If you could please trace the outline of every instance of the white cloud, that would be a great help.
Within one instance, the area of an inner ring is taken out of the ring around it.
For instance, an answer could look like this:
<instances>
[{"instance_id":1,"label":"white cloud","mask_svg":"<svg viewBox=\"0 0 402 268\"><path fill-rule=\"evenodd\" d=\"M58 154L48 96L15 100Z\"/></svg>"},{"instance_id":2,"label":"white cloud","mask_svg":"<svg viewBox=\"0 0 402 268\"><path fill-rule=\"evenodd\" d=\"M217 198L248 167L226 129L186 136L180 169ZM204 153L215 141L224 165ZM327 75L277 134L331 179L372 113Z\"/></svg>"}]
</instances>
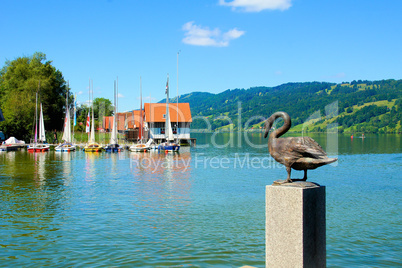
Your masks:
<instances>
[{"instance_id":1,"label":"white cloud","mask_svg":"<svg viewBox=\"0 0 402 268\"><path fill-rule=\"evenodd\" d=\"M118 94L118 98L125 98L125 96L123 94L119 93Z\"/></svg>"},{"instance_id":2,"label":"white cloud","mask_svg":"<svg viewBox=\"0 0 402 268\"><path fill-rule=\"evenodd\" d=\"M78 95L82 95L83 93L83 91L80 91L76 94Z\"/></svg>"},{"instance_id":3,"label":"white cloud","mask_svg":"<svg viewBox=\"0 0 402 268\"><path fill-rule=\"evenodd\" d=\"M198 25L195 25L193 21L185 23L182 28L185 32L185 36L182 41L186 44L200 46L208 46L223 47L227 47L230 41L238 38L242 36L242 35L246 33L235 28L223 33L217 28L211 30L207 27L203 27Z\"/></svg>"},{"instance_id":4,"label":"white cloud","mask_svg":"<svg viewBox=\"0 0 402 268\"><path fill-rule=\"evenodd\" d=\"M219 0L219 5L232 7L233 10L239 9L246 12L259 12L266 9L275 10L279 9L280 10L285 10L291 7L291 0L233 0L229 2L225 0Z\"/></svg>"}]
</instances>

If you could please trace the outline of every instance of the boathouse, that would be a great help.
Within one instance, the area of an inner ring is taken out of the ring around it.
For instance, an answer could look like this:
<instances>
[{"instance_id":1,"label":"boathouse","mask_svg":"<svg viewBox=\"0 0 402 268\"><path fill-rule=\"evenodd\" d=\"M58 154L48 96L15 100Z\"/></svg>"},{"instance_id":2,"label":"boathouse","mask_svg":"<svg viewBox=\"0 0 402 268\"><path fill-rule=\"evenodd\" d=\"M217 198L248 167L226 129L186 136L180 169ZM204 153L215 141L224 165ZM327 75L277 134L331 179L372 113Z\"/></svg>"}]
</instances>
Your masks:
<instances>
[{"instance_id":1,"label":"boathouse","mask_svg":"<svg viewBox=\"0 0 402 268\"><path fill-rule=\"evenodd\" d=\"M190 136L190 128L192 120L191 112L189 103L169 103L169 114L172 131L174 136L175 140L179 140L183 144L187 143L189 144L194 143ZM144 128L149 131L148 135L158 143L165 140L165 133L166 111L166 103L145 103L144 106L145 115L144 116Z\"/></svg>"},{"instance_id":2,"label":"boathouse","mask_svg":"<svg viewBox=\"0 0 402 268\"><path fill-rule=\"evenodd\" d=\"M147 139L152 138L157 144L165 140L166 108L166 103L145 103L141 121L141 110L135 110L121 113L117 113L118 129L118 133L125 133L125 139L130 142L137 141L140 135L139 130L142 120L143 128L142 138L147 140ZM191 112L189 103L171 103L169 106L169 115L174 139L179 141L182 144L195 144L195 139L190 138L190 128L192 120ZM103 123L102 128L107 132L112 131L113 123L113 116L105 116L103 119Z\"/></svg>"}]
</instances>

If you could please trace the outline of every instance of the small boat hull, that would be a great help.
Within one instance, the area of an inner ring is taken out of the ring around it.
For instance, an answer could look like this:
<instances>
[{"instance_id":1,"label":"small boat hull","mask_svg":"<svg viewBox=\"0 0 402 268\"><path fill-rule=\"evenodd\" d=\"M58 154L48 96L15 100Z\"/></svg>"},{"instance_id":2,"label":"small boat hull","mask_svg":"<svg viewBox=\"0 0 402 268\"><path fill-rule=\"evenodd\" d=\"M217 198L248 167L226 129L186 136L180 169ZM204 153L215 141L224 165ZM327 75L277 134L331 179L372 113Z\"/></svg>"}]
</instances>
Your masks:
<instances>
[{"instance_id":1,"label":"small boat hull","mask_svg":"<svg viewBox=\"0 0 402 268\"><path fill-rule=\"evenodd\" d=\"M148 152L150 150L149 146L148 146L144 144L136 144L131 146L130 146L129 150L133 152Z\"/></svg>"},{"instance_id":2,"label":"small boat hull","mask_svg":"<svg viewBox=\"0 0 402 268\"><path fill-rule=\"evenodd\" d=\"M33 145L28 147L28 152L45 152L49 151L49 148L51 148L47 145Z\"/></svg>"},{"instance_id":3,"label":"small boat hull","mask_svg":"<svg viewBox=\"0 0 402 268\"><path fill-rule=\"evenodd\" d=\"M104 148L106 152L115 153L120 152L124 150L124 148L117 144L115 145L109 145Z\"/></svg>"},{"instance_id":4,"label":"small boat hull","mask_svg":"<svg viewBox=\"0 0 402 268\"><path fill-rule=\"evenodd\" d=\"M58 146L55 149L56 152L71 152L76 150L76 146L71 144L62 144Z\"/></svg>"},{"instance_id":5,"label":"small boat hull","mask_svg":"<svg viewBox=\"0 0 402 268\"><path fill-rule=\"evenodd\" d=\"M4 145L0 146L0 151L16 151L21 147L18 145Z\"/></svg>"},{"instance_id":6,"label":"small boat hull","mask_svg":"<svg viewBox=\"0 0 402 268\"><path fill-rule=\"evenodd\" d=\"M92 143L84 147L83 151L86 152L101 152L105 149L98 144L96 143Z\"/></svg>"},{"instance_id":7,"label":"small boat hull","mask_svg":"<svg viewBox=\"0 0 402 268\"><path fill-rule=\"evenodd\" d=\"M159 151L165 151L178 152L180 149L180 145L176 143L163 143L159 145L158 148Z\"/></svg>"}]
</instances>

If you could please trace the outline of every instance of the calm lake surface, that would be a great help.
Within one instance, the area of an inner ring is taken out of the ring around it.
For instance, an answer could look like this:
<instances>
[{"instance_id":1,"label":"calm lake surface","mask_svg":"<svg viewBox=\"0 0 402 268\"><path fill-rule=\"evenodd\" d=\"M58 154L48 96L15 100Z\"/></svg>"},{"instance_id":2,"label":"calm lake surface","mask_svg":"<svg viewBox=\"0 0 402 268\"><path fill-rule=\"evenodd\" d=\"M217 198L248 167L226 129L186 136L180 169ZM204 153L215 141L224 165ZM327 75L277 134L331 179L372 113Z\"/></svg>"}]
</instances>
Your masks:
<instances>
[{"instance_id":1,"label":"calm lake surface","mask_svg":"<svg viewBox=\"0 0 402 268\"><path fill-rule=\"evenodd\" d=\"M235 134L194 134L198 144L195 148L183 147L180 154L137 153L123 152L118 154L73 152L69 153L56 153L0 152L0 267L159 267L163 266L208 267L238 267L245 264L265 268L265 186L278 179L286 179L286 170L269 157L266 141L260 133ZM401 214L402 178L402 135L367 135L365 139L341 135L309 135L318 141L330 154L339 158L338 162L309 172L309 180L326 186L327 204L327 267L397 267L402 265L402 218ZM292 178L302 177L304 173L293 171Z\"/></svg>"}]
</instances>

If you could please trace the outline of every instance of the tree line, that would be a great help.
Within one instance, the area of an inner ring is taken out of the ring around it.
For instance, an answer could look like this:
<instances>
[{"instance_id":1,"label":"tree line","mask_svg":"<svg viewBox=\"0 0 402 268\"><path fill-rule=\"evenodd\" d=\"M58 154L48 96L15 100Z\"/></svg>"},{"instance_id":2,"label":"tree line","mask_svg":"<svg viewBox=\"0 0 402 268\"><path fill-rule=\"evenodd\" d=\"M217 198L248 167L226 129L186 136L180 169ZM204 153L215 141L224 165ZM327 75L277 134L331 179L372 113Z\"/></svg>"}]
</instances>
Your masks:
<instances>
[{"instance_id":1,"label":"tree line","mask_svg":"<svg viewBox=\"0 0 402 268\"><path fill-rule=\"evenodd\" d=\"M0 107L4 116L5 120L0 123L0 130L7 134L7 136L14 136L22 140L29 141L33 136L35 124L35 114L37 95L38 97L38 103L42 103L45 128L47 132L63 130L64 120L66 108L66 96L69 100L69 105L68 109L72 110L74 103L73 95L61 71L56 68L46 57L45 53L37 52L30 56L19 57L12 61L7 60L0 71ZM95 118L102 118L113 114L113 108L110 100L103 98L96 98L94 101L94 110ZM75 128L76 131L81 131L85 128L85 123L89 108L87 105L83 104L77 107L77 119L78 123Z\"/></svg>"},{"instance_id":2,"label":"tree line","mask_svg":"<svg viewBox=\"0 0 402 268\"><path fill-rule=\"evenodd\" d=\"M308 131L326 131L326 125L336 123L340 132L348 132L361 131L377 133L390 133L401 132L402 80L389 79L377 81L357 80L349 83L345 82L339 84L324 82L288 83L273 87L254 87L247 89L229 89L218 94L199 92L194 92L180 96L179 102L189 102L193 118L192 129L208 129L212 131L228 129L237 130L246 130L262 127L263 121L276 111L286 111L291 117L293 126L301 125L310 119L312 115L319 114L320 118L309 126ZM0 104L5 120L0 123L0 130L7 134L28 141L33 135L36 97L37 93L40 104L42 103L46 129L61 131L63 127L67 93L69 100L69 109L73 108L73 96L63 75L46 57L45 53L37 52L30 56L20 57L11 61L7 61L0 71ZM103 117L113 115L113 107L110 100L103 98L95 98L94 103L94 117L98 119L100 124ZM89 108L87 104L81 104L77 109L77 124L74 131L84 131ZM329 115L326 108L334 103L338 104L336 114Z\"/></svg>"},{"instance_id":3,"label":"tree line","mask_svg":"<svg viewBox=\"0 0 402 268\"><path fill-rule=\"evenodd\" d=\"M358 80L350 83L344 82L340 84L323 82L288 83L274 87L254 87L247 89L239 89L227 90L218 94L195 92L181 96L179 102L189 102L194 120L192 124L192 129L205 129L210 127L212 131L223 130L228 127L238 130L244 130L262 126L263 121L276 111L285 111L291 116L293 127L305 123L314 114L318 112L322 118L309 127L310 131L327 131L325 126L331 123L338 123L338 131L343 132L365 131L376 133L383 132L390 133L401 132L401 118L402 80L389 79L377 81ZM337 115L328 116L325 108L333 103L338 103ZM239 112L241 116L241 120L239 125Z\"/></svg>"}]
</instances>

